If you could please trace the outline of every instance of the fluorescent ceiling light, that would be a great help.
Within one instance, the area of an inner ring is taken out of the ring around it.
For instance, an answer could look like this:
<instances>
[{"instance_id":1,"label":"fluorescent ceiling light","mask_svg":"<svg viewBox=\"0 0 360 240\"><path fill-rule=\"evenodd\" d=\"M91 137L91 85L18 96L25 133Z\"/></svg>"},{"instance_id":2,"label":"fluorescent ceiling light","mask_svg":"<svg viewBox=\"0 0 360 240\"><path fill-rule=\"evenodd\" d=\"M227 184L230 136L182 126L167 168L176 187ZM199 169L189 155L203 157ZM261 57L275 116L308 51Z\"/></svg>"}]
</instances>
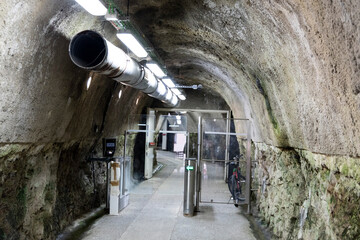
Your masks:
<instances>
[{"instance_id":1,"label":"fluorescent ceiling light","mask_svg":"<svg viewBox=\"0 0 360 240\"><path fill-rule=\"evenodd\" d=\"M89 77L87 81L87 90L88 90L91 84L92 79L92 75L90 76Z\"/></svg>"},{"instance_id":2,"label":"fluorescent ceiling light","mask_svg":"<svg viewBox=\"0 0 360 240\"><path fill-rule=\"evenodd\" d=\"M175 87L175 85L171 79L169 78L165 78L161 80L170 88Z\"/></svg>"},{"instance_id":3,"label":"fluorescent ceiling light","mask_svg":"<svg viewBox=\"0 0 360 240\"><path fill-rule=\"evenodd\" d=\"M136 56L140 58L144 58L147 57L148 53L146 51L142 46L131 33L118 33L117 36Z\"/></svg>"},{"instance_id":4,"label":"fluorescent ceiling light","mask_svg":"<svg viewBox=\"0 0 360 240\"><path fill-rule=\"evenodd\" d=\"M186 100L186 97L183 95L178 95L178 98L181 100Z\"/></svg>"},{"instance_id":5,"label":"fluorescent ceiling light","mask_svg":"<svg viewBox=\"0 0 360 240\"><path fill-rule=\"evenodd\" d=\"M87 11L91 14L95 16L104 16L107 12L107 8L98 0L77 0L75 1L79 4Z\"/></svg>"},{"instance_id":6,"label":"fluorescent ceiling light","mask_svg":"<svg viewBox=\"0 0 360 240\"><path fill-rule=\"evenodd\" d=\"M167 90L165 97L166 101L171 101L171 100L173 96L173 92L169 90L168 92Z\"/></svg>"},{"instance_id":7,"label":"fluorescent ceiling light","mask_svg":"<svg viewBox=\"0 0 360 240\"><path fill-rule=\"evenodd\" d=\"M167 93L167 89L165 85L165 84L160 81L158 83L158 87L157 89L160 95L162 96L166 94Z\"/></svg>"},{"instance_id":8,"label":"fluorescent ceiling light","mask_svg":"<svg viewBox=\"0 0 360 240\"><path fill-rule=\"evenodd\" d=\"M162 78L162 77L166 76L166 75L158 65L154 63L147 63L146 65L158 78Z\"/></svg>"},{"instance_id":9,"label":"fluorescent ceiling light","mask_svg":"<svg viewBox=\"0 0 360 240\"><path fill-rule=\"evenodd\" d=\"M118 20L117 15L116 13L111 13L107 12L105 16L105 19L108 21L117 21Z\"/></svg>"},{"instance_id":10,"label":"fluorescent ceiling light","mask_svg":"<svg viewBox=\"0 0 360 240\"><path fill-rule=\"evenodd\" d=\"M177 105L179 101L178 97L174 96L173 96L171 100L171 104L175 106Z\"/></svg>"},{"instance_id":11,"label":"fluorescent ceiling light","mask_svg":"<svg viewBox=\"0 0 360 240\"><path fill-rule=\"evenodd\" d=\"M182 95L180 91L177 89L172 89L172 90L177 96Z\"/></svg>"}]
</instances>

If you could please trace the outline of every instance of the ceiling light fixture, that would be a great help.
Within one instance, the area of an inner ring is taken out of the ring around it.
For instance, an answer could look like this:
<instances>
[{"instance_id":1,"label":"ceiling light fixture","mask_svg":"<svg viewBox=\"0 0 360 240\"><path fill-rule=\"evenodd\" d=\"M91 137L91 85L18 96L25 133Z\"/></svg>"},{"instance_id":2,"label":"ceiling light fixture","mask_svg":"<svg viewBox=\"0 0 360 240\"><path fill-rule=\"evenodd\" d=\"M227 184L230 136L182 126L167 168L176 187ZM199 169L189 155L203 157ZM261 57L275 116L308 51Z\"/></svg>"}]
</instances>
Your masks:
<instances>
[{"instance_id":1,"label":"ceiling light fixture","mask_svg":"<svg viewBox=\"0 0 360 240\"><path fill-rule=\"evenodd\" d=\"M181 116L179 115L176 116L176 121L179 126L182 122L181 121Z\"/></svg>"},{"instance_id":2,"label":"ceiling light fixture","mask_svg":"<svg viewBox=\"0 0 360 240\"><path fill-rule=\"evenodd\" d=\"M147 63L146 65L158 78L162 78L166 76L166 75L160 67L155 63Z\"/></svg>"},{"instance_id":3,"label":"ceiling light fixture","mask_svg":"<svg viewBox=\"0 0 360 240\"><path fill-rule=\"evenodd\" d=\"M170 78L161 79L166 77L166 67L163 62L154 49L141 32L130 20L129 13L125 18L121 12L113 2L109 2L102 0L74 0L80 5L89 13L95 16L102 16L113 25L118 32L116 35L119 39L133 54L142 59L134 59L141 62L139 63L143 66L146 62L146 71L150 70L157 78L153 76L152 83L156 81L158 82L158 92L160 96L165 95L165 99L161 98L167 103L170 102L170 105L177 105L180 99L186 99L179 90L175 89L178 88ZM88 78L86 86L88 91L92 79L92 75ZM120 99L122 94L122 90L119 90L118 97ZM79 63L75 62L74 63L83 68L90 69L90 68L79 65ZM198 85L193 85L192 88L197 89ZM139 98L136 98L136 104L139 104ZM149 56L148 52L153 53ZM108 43L107 46L112 43Z\"/></svg>"},{"instance_id":4,"label":"ceiling light fixture","mask_svg":"<svg viewBox=\"0 0 360 240\"><path fill-rule=\"evenodd\" d=\"M181 100L186 100L186 97L185 96L181 94L182 95L178 95L178 98Z\"/></svg>"},{"instance_id":5,"label":"ceiling light fixture","mask_svg":"<svg viewBox=\"0 0 360 240\"><path fill-rule=\"evenodd\" d=\"M87 82L86 87L87 85L87 90L88 90L91 84L92 78L92 74L91 74L88 79Z\"/></svg>"},{"instance_id":6,"label":"ceiling light fixture","mask_svg":"<svg viewBox=\"0 0 360 240\"><path fill-rule=\"evenodd\" d=\"M182 93L177 89L172 89L173 92L178 96L182 95Z\"/></svg>"},{"instance_id":7,"label":"ceiling light fixture","mask_svg":"<svg viewBox=\"0 0 360 240\"><path fill-rule=\"evenodd\" d=\"M170 88L176 87L175 86L175 85L171 79L169 78L163 78L162 81Z\"/></svg>"},{"instance_id":8,"label":"ceiling light fixture","mask_svg":"<svg viewBox=\"0 0 360 240\"><path fill-rule=\"evenodd\" d=\"M160 81L158 83L158 92L162 95L166 95L167 91L167 89L165 85L165 84Z\"/></svg>"},{"instance_id":9,"label":"ceiling light fixture","mask_svg":"<svg viewBox=\"0 0 360 240\"><path fill-rule=\"evenodd\" d=\"M144 58L148 56L148 54L144 48L142 46L131 33L117 33L116 35L136 56L140 58Z\"/></svg>"},{"instance_id":10,"label":"ceiling light fixture","mask_svg":"<svg viewBox=\"0 0 360 240\"><path fill-rule=\"evenodd\" d=\"M107 12L107 8L98 0L76 0L76 2L80 5L87 11L91 14L95 16L102 16L106 15Z\"/></svg>"},{"instance_id":11,"label":"ceiling light fixture","mask_svg":"<svg viewBox=\"0 0 360 240\"><path fill-rule=\"evenodd\" d=\"M117 21L119 20L116 12L113 13L107 12L105 16L105 19L108 21Z\"/></svg>"}]
</instances>

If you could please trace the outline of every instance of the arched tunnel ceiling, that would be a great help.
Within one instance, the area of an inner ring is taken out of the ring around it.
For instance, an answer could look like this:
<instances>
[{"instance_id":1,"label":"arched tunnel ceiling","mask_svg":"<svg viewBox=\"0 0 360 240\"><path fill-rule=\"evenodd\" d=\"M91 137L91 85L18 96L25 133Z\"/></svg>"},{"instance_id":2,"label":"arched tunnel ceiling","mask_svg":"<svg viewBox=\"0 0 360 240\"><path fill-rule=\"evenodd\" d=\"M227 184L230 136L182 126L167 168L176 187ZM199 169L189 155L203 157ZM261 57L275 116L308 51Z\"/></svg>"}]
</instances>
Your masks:
<instances>
[{"instance_id":1,"label":"arched tunnel ceiling","mask_svg":"<svg viewBox=\"0 0 360 240\"><path fill-rule=\"evenodd\" d=\"M168 68L175 78L189 84L199 81L206 87L221 94L233 110L235 115L248 117L254 121L254 139L267 141L280 146L293 146L320 152L340 152L354 154L359 154L359 108L360 104L359 89L360 72L359 67L360 56L359 15L360 3L355 1L319 1L313 2L293 1L213 1L209 0L199 1L137 1L131 0L130 13L165 61ZM125 6L126 1L120 2L118 6Z\"/></svg>"},{"instance_id":2,"label":"arched tunnel ceiling","mask_svg":"<svg viewBox=\"0 0 360 240\"><path fill-rule=\"evenodd\" d=\"M187 99L178 108L232 109L234 118L249 118L252 122L252 134L251 160L257 161L253 183L257 202L255 209L260 211L263 219L278 237L286 239L303 237L303 239L328 238L358 239L359 233L359 219L360 91L360 0L354 0L268 0L264 1L252 0L130 0L130 15L164 61L171 76L180 84L203 84L202 91L186 90ZM79 32L90 29L98 32L115 45L126 50L116 37L116 29L102 17L92 16L73 0L7 0L0 3L0 174L0 239L52 239L74 220L91 209L101 196L105 199L105 179L106 165L86 161L91 154L102 156L101 138L116 137L119 144L117 156L124 156L124 130L139 123L139 114L145 113L148 107L164 107L160 102L133 88L121 84L100 74L80 69L69 58L70 39ZM128 148L132 153L144 151L145 144L136 144L136 138L133 134ZM128 0L100 0L107 3L113 2L125 13ZM198 115L194 112L188 119L194 133Z\"/></svg>"},{"instance_id":3,"label":"arched tunnel ceiling","mask_svg":"<svg viewBox=\"0 0 360 240\"><path fill-rule=\"evenodd\" d=\"M221 95L230 107L236 117L247 117L253 121L253 140L278 146L302 148L321 153L353 155L358 156L360 152L359 108L360 102L359 37L359 1L326 1L306 2L297 0L287 1L255 1L251 0L235 1L216 0L190 1L163 0L159 1L146 1L130 0L130 14L164 61L170 74L181 84L202 83L205 88L202 92L210 96ZM106 103L102 96L119 91L119 87L111 82L105 83L103 78L93 85L102 91L83 91L83 83L89 75L72 64L67 55L67 48L70 38L82 30L91 29L98 31L116 45L120 44L111 25L102 18L91 16L73 0L57 2L17 1L4 2L1 26L6 34L2 36L1 47L3 57L2 72L10 81L2 82L1 89L6 99L2 104L3 114L0 120L5 133L1 137L2 142L20 140L28 133L40 140L71 138L75 136L85 136L92 125L101 125ZM117 116L141 112L140 108L150 104L146 98L140 98L145 100L138 106L127 105ZM120 104L136 102L139 97L134 95L130 100L112 101L110 108L117 109ZM83 112L86 125L75 128L73 123L80 116L79 109ZM113 2L125 12L128 1L121 0ZM98 104L96 112L91 112L93 104ZM14 59L21 63L9 65ZM62 110L53 108L60 105ZM95 116L89 117L89 112Z\"/></svg>"}]
</instances>

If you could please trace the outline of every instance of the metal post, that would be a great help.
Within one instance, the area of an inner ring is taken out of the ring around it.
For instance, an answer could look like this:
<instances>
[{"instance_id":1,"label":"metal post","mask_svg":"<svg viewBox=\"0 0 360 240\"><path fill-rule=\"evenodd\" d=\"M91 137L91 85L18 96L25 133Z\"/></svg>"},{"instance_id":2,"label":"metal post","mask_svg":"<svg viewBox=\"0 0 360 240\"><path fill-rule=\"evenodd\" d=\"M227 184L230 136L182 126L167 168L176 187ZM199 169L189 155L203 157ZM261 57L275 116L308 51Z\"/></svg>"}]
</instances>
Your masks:
<instances>
[{"instance_id":1,"label":"metal post","mask_svg":"<svg viewBox=\"0 0 360 240\"><path fill-rule=\"evenodd\" d=\"M121 198L124 194L124 172L125 174L124 167L124 159L120 159L120 182L119 186L120 196Z\"/></svg>"},{"instance_id":2,"label":"metal post","mask_svg":"<svg viewBox=\"0 0 360 240\"><path fill-rule=\"evenodd\" d=\"M167 147L167 133L163 133L162 134L162 150L166 151ZM167 119L165 119L165 124L163 124L163 130L166 132L168 130L167 127Z\"/></svg>"},{"instance_id":3,"label":"metal post","mask_svg":"<svg viewBox=\"0 0 360 240\"><path fill-rule=\"evenodd\" d=\"M199 210L200 195L201 187L201 171L200 166L202 147L202 118L203 117L199 116L198 123L198 150L197 154L196 175L196 205L195 207L196 211L200 211Z\"/></svg>"},{"instance_id":4,"label":"metal post","mask_svg":"<svg viewBox=\"0 0 360 240\"><path fill-rule=\"evenodd\" d=\"M155 118L155 111L152 109L148 109L147 121L146 138L145 145L146 143L145 150L145 165L144 174L146 179L150 179L152 177L153 169L154 152L154 148L150 147L150 143L154 141Z\"/></svg>"},{"instance_id":5,"label":"metal post","mask_svg":"<svg viewBox=\"0 0 360 240\"><path fill-rule=\"evenodd\" d=\"M128 135L127 131L124 131L124 140L123 155L123 160L124 164L126 160L126 156L127 142L127 133ZM123 178L122 187L121 195L123 195L124 194L125 184L126 179ZM123 167L124 171L123 169L123 174L125 174L125 170Z\"/></svg>"},{"instance_id":6,"label":"metal post","mask_svg":"<svg viewBox=\"0 0 360 240\"><path fill-rule=\"evenodd\" d=\"M111 177L110 186L111 184L110 193L110 203L109 214L112 215L118 215L119 211L120 211L119 206L120 198L121 194L119 190L120 186L120 177L121 179L120 172L121 174L120 167L120 163L118 162L111 162Z\"/></svg>"},{"instance_id":7,"label":"metal post","mask_svg":"<svg viewBox=\"0 0 360 240\"><path fill-rule=\"evenodd\" d=\"M189 152L190 154L189 146L190 148L190 134L191 133L187 132L187 141L186 145L187 143L186 152L186 157L188 157L189 159L190 155Z\"/></svg>"},{"instance_id":8,"label":"metal post","mask_svg":"<svg viewBox=\"0 0 360 240\"><path fill-rule=\"evenodd\" d=\"M184 201L183 212L184 216L193 216L194 210L194 204L195 184L196 163L196 158L186 158L185 160L185 164L184 185Z\"/></svg>"},{"instance_id":9,"label":"metal post","mask_svg":"<svg viewBox=\"0 0 360 240\"><path fill-rule=\"evenodd\" d=\"M126 155L127 141L127 136L128 132L126 131L124 131L124 144L123 151L123 155L124 161L126 159Z\"/></svg>"},{"instance_id":10,"label":"metal post","mask_svg":"<svg viewBox=\"0 0 360 240\"><path fill-rule=\"evenodd\" d=\"M130 178L132 169L132 161L130 157L127 157L127 153L126 152L127 148L128 136L129 133L127 129L125 132L124 147L124 152L123 157L125 162L128 162L129 165L127 171L128 176L125 181L125 184L124 182L126 192L130 191L129 190Z\"/></svg>"},{"instance_id":11,"label":"metal post","mask_svg":"<svg viewBox=\"0 0 360 240\"><path fill-rule=\"evenodd\" d=\"M229 112L227 112L226 125L226 141L225 158L224 175L224 181L227 181L227 165L228 167L227 163L229 162L229 149L230 137L229 132L230 134L230 116Z\"/></svg>"},{"instance_id":12,"label":"metal post","mask_svg":"<svg viewBox=\"0 0 360 240\"><path fill-rule=\"evenodd\" d=\"M251 198L250 200L251 194L251 166L252 168L251 159L251 122L249 121L247 121L247 149L246 158L247 162L246 175L246 191L245 193L246 201L248 205L248 214L250 214L251 208Z\"/></svg>"},{"instance_id":13,"label":"metal post","mask_svg":"<svg viewBox=\"0 0 360 240\"><path fill-rule=\"evenodd\" d=\"M106 187L107 185L106 190L106 209L109 209L110 199L110 177L109 179L110 166L109 162L106 162L106 169L107 167L106 176L106 184L107 182Z\"/></svg>"}]
</instances>

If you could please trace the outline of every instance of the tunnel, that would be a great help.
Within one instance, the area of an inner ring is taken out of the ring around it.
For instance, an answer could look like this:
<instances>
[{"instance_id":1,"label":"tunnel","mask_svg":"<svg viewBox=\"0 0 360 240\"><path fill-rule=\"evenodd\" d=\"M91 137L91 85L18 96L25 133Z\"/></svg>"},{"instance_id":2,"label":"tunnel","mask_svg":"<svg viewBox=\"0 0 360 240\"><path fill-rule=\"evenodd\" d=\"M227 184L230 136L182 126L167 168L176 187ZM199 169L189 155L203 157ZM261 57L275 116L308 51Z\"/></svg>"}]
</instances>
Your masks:
<instances>
[{"instance_id":1,"label":"tunnel","mask_svg":"<svg viewBox=\"0 0 360 240\"><path fill-rule=\"evenodd\" d=\"M240 239L360 239L360 1L322 0L313 1L285 0L256 1L252 0L160 0L156 1L124 0L65 0L61 1L10 0L1 2L0 21L0 239ZM192 218L182 215L184 158L198 158L202 186L199 210ZM117 216L109 216L109 192L116 185L110 177L115 173L109 168L122 161L126 161L129 201ZM242 159L249 164L241 168L248 184L242 189L247 204L235 207L228 189L226 164L235 159ZM121 33L133 33L145 50L145 56L139 56L119 39ZM149 65L156 62L167 77L158 75ZM82 5L97 2L96 13L92 13ZM218 191L223 191L225 204L217 204ZM175 86L166 83L166 77L171 78ZM222 175L215 182L211 174ZM103 150L116 144L116 150ZM187 145L175 145L186 139ZM145 130L152 124L153 132Z\"/></svg>"}]
</instances>

